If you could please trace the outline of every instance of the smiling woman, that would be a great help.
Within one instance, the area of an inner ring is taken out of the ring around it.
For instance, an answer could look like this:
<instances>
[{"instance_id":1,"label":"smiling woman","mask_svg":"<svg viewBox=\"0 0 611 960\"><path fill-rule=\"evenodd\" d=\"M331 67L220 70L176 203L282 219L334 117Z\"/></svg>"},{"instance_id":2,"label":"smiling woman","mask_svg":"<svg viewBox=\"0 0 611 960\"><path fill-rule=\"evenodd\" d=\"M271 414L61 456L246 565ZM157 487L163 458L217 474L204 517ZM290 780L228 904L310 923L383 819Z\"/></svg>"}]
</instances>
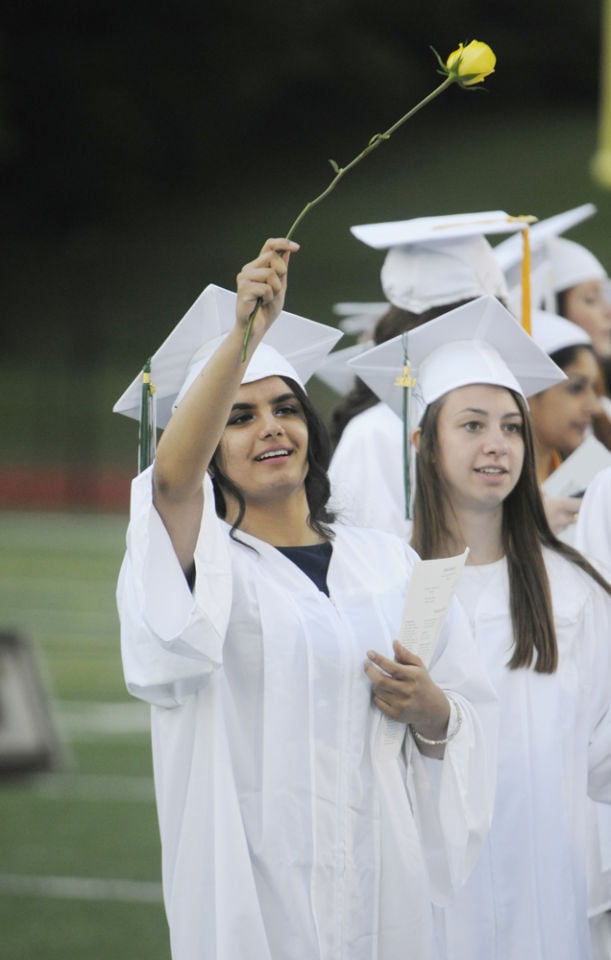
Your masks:
<instances>
[{"instance_id":1,"label":"smiling woman","mask_svg":"<svg viewBox=\"0 0 611 960\"><path fill-rule=\"evenodd\" d=\"M271 239L238 276L237 296L215 289L211 301L189 313L150 362L165 426L154 463L133 481L128 547L118 586L124 672L129 691L152 704L155 779L163 855L164 894L174 960L268 960L291 957L295 960L433 960L432 902L448 896L470 872L489 819L493 788L488 772L495 749L496 705L461 612L453 603L429 668L397 643L406 590L417 558L410 546L391 534L339 525L327 508L329 439L302 386L338 337L335 330L283 312L289 256L298 245ZM136 409L141 388L136 381L117 408ZM386 733L390 719L398 735L393 755L388 754ZM195 334L186 350L181 341L192 320ZM164 379L178 352L180 356L169 385ZM256 303L258 307L246 347L245 336Z\"/></svg>"},{"instance_id":2,"label":"smiling woman","mask_svg":"<svg viewBox=\"0 0 611 960\"><path fill-rule=\"evenodd\" d=\"M291 496L305 497L311 529L305 539L313 544L330 537L329 523L333 518L326 505L329 494L329 486L325 471L329 458L329 443L321 420L302 387L290 378L271 377L240 386L237 400L232 406L227 425L210 465L217 514L232 524L232 532L242 524L247 505L249 509L248 521L251 533L256 525L255 512L259 515L264 530L269 530L266 515L260 516L261 508L272 503L277 510L281 503L288 509Z\"/></svg>"}]
</instances>

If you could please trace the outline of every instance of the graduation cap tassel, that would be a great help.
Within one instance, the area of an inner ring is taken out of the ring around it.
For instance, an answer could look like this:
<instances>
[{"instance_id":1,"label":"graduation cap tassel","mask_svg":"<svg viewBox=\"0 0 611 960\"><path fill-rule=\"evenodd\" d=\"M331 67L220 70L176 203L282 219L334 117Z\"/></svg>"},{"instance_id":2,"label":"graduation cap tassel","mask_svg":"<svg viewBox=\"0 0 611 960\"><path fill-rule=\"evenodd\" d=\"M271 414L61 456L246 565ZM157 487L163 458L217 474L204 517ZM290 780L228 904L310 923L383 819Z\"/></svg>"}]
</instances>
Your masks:
<instances>
[{"instance_id":1,"label":"graduation cap tassel","mask_svg":"<svg viewBox=\"0 0 611 960\"><path fill-rule=\"evenodd\" d=\"M151 381L151 361L149 357L144 365L142 373L142 384L139 437L138 464L138 469L140 473L152 463L155 456L156 444L156 424L154 394L155 388Z\"/></svg>"},{"instance_id":2,"label":"graduation cap tassel","mask_svg":"<svg viewBox=\"0 0 611 960\"><path fill-rule=\"evenodd\" d=\"M530 239L528 225L522 229L523 246L522 269L522 297L521 318L522 326L529 335L532 335L532 327L531 312L532 308L531 299L531 287L530 283L531 271Z\"/></svg>"},{"instance_id":3,"label":"graduation cap tassel","mask_svg":"<svg viewBox=\"0 0 611 960\"><path fill-rule=\"evenodd\" d=\"M402 407L403 431L403 465L404 481L405 513L406 519L411 520L411 484L410 465L411 439L409 433L409 390L416 385L416 380L410 374L410 366L407 351L407 334L403 333L402 340L404 358L402 375L396 378L395 385L403 388Z\"/></svg>"},{"instance_id":4,"label":"graduation cap tassel","mask_svg":"<svg viewBox=\"0 0 611 960\"><path fill-rule=\"evenodd\" d=\"M405 512L406 519L411 519L411 487L409 465L409 457L410 453L409 449L408 426L408 391L406 388L403 393L403 454L404 476Z\"/></svg>"}]
</instances>

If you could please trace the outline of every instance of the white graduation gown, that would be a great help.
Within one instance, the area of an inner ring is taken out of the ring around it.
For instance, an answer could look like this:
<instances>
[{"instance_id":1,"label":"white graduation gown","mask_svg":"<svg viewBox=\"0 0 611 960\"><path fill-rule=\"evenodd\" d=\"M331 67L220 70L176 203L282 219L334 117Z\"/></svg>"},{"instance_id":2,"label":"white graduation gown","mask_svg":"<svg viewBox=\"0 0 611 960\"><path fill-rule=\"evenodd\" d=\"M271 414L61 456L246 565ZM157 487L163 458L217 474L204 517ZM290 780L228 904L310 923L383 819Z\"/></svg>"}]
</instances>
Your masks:
<instances>
[{"instance_id":1,"label":"white graduation gown","mask_svg":"<svg viewBox=\"0 0 611 960\"><path fill-rule=\"evenodd\" d=\"M343 432L332 458L329 470L332 494L332 505L342 520L360 526L371 527L409 537L412 525L406 520L403 460L403 422L385 403L377 403L350 420Z\"/></svg>"},{"instance_id":2,"label":"white graduation gown","mask_svg":"<svg viewBox=\"0 0 611 960\"><path fill-rule=\"evenodd\" d=\"M457 593L471 620L478 646L499 697L500 718L497 787L492 826L470 879L451 906L434 911L447 942L447 960L588 960L590 951L587 909L586 849L588 797L610 802L611 794L611 599L591 578L553 552L544 551L551 584L560 661L555 674L540 674L531 669L510 670L505 666L514 646L508 612L508 579L505 559L485 567L466 567Z\"/></svg>"},{"instance_id":3,"label":"white graduation gown","mask_svg":"<svg viewBox=\"0 0 611 960\"><path fill-rule=\"evenodd\" d=\"M605 564L608 570L611 569L611 466L603 469L588 484L578 515L575 532L575 547L595 562L601 562Z\"/></svg>"},{"instance_id":4,"label":"white graduation gown","mask_svg":"<svg viewBox=\"0 0 611 960\"><path fill-rule=\"evenodd\" d=\"M590 834L589 909L593 938L593 957L597 960L611 957L611 865L611 805L593 803L591 807L591 820L593 827ZM605 575L611 578L611 467L602 470L588 485L575 527L575 546L596 565L603 568Z\"/></svg>"},{"instance_id":5,"label":"white graduation gown","mask_svg":"<svg viewBox=\"0 0 611 960\"><path fill-rule=\"evenodd\" d=\"M490 820L493 790L490 770L495 768L497 706L459 605L450 610L431 668L433 679L460 702L465 720L440 761L422 757L401 725L398 746L391 760L375 753L381 714L371 703L369 682L363 669L366 651L373 648L390 656L400 619L406 583L415 555L400 539L381 533L337 526L328 576L330 599L274 547L242 533L243 546L230 540L228 525L216 518L208 479L204 513L195 556L197 576L191 595L160 517L152 505L150 468L133 482L128 545L118 584L124 671L129 691L151 703L155 784L162 845L163 886L174 960L427 960L433 955L431 898L442 901L469 873Z\"/></svg>"}]
</instances>

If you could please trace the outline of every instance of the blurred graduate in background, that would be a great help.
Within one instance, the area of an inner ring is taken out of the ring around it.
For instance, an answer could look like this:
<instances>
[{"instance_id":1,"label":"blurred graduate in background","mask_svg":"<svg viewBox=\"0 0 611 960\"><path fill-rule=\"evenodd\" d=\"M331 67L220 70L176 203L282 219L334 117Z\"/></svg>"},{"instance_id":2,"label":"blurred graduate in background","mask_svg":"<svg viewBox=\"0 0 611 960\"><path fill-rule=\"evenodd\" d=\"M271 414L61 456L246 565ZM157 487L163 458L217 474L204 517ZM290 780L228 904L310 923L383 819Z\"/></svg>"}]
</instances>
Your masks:
<instances>
[{"instance_id":1,"label":"blurred graduate in background","mask_svg":"<svg viewBox=\"0 0 611 960\"><path fill-rule=\"evenodd\" d=\"M508 294L506 281L485 235L522 232L527 224L501 211L486 211L357 226L351 230L358 239L375 248L387 251L381 270L381 285L389 305L387 311L377 323L373 336L375 343L381 343L404 331L415 328L440 314L483 295L495 296L504 303ZM410 525L405 493L403 450L405 440L400 419L366 385L358 380L333 411L330 431L335 447L330 469L334 507L353 522L409 535Z\"/></svg>"}]
</instances>

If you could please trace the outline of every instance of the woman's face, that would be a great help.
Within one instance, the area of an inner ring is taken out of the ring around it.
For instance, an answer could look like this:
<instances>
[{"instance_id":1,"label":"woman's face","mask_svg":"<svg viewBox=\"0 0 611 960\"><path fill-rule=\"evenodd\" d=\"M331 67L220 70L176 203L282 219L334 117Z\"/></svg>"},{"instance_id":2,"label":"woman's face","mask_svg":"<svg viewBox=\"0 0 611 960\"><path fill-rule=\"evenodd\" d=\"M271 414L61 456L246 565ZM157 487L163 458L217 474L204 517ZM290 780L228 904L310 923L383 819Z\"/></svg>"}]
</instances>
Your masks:
<instances>
[{"instance_id":1,"label":"woman's face","mask_svg":"<svg viewBox=\"0 0 611 960\"><path fill-rule=\"evenodd\" d=\"M240 386L219 446L218 463L222 470L242 492L247 503L269 503L303 489L308 469L308 430L302 405L289 386L279 377L274 376Z\"/></svg>"},{"instance_id":2,"label":"woman's face","mask_svg":"<svg viewBox=\"0 0 611 960\"><path fill-rule=\"evenodd\" d=\"M484 511L498 508L514 488L520 477L524 458L523 421L518 405L509 391L501 387L475 384L459 388L446 395L439 414L437 436L439 467L454 508Z\"/></svg>"},{"instance_id":3,"label":"woman's face","mask_svg":"<svg viewBox=\"0 0 611 960\"><path fill-rule=\"evenodd\" d=\"M529 403L535 436L539 445L549 450L557 450L566 456L580 445L586 432L591 425L593 415L599 411L599 400L597 394L597 386L599 370L595 357L589 349L583 348L578 350L575 360L567 365L564 369L568 379L536 395L529 398Z\"/></svg>"},{"instance_id":4,"label":"woman's face","mask_svg":"<svg viewBox=\"0 0 611 960\"><path fill-rule=\"evenodd\" d=\"M565 317L582 327L591 337L595 353L601 358L611 357L611 304L606 298L603 285L600 280L595 280L576 285L565 292L563 303L563 310Z\"/></svg>"}]
</instances>

